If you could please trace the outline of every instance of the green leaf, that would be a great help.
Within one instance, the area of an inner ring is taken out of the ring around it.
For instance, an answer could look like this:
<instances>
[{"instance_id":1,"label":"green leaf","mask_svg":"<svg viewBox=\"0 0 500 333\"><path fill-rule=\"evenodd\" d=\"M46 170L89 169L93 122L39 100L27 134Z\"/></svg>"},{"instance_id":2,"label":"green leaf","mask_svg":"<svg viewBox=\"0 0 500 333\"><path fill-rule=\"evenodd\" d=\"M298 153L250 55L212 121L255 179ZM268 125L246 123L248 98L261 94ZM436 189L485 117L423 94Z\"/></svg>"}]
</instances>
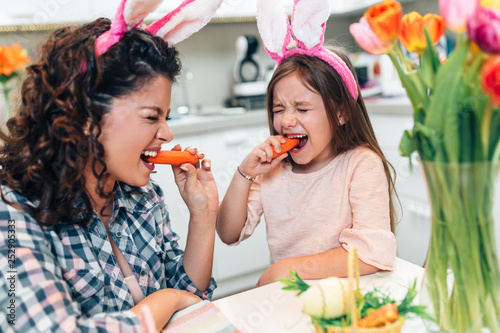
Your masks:
<instances>
[{"instance_id":1,"label":"green leaf","mask_svg":"<svg viewBox=\"0 0 500 333\"><path fill-rule=\"evenodd\" d=\"M307 290L310 286L301 278L300 277L296 271L289 271L289 275L293 277L291 279L287 278L280 278L275 280L284 284L286 285L281 289L286 290L294 290L298 291L296 296L298 296Z\"/></svg>"},{"instance_id":2,"label":"green leaf","mask_svg":"<svg viewBox=\"0 0 500 333\"><path fill-rule=\"evenodd\" d=\"M412 135L412 131L410 130L405 130L403 134L403 136L400 142L399 149L401 155L406 157L410 157L411 155L415 150L415 148Z\"/></svg>"},{"instance_id":3,"label":"green leaf","mask_svg":"<svg viewBox=\"0 0 500 333\"><path fill-rule=\"evenodd\" d=\"M434 44L429 35L426 28L424 28L426 39L427 46L420 58L421 78L425 83L427 87L432 89L434 83L434 79L437 72L441 65L440 59Z\"/></svg>"},{"instance_id":4,"label":"green leaf","mask_svg":"<svg viewBox=\"0 0 500 333\"><path fill-rule=\"evenodd\" d=\"M418 75L416 71L409 72L408 74L403 68L397 57L394 53L390 52L388 54L397 72L403 87L404 87L408 96L412 104L414 110L419 110L423 108L427 103L427 96L425 88L423 92L422 86L418 81ZM402 50L396 49L400 52Z\"/></svg>"},{"instance_id":5,"label":"green leaf","mask_svg":"<svg viewBox=\"0 0 500 333\"><path fill-rule=\"evenodd\" d=\"M426 115L425 124L440 134L441 140L435 141L436 145L434 145L436 161L443 162L458 162L459 158L459 145L460 139L458 114L460 101L462 101L465 87L463 72L467 56L469 43L464 40L458 44L456 49L449 58L446 63L439 67L435 80L435 86L433 90L428 111Z\"/></svg>"}]
</instances>

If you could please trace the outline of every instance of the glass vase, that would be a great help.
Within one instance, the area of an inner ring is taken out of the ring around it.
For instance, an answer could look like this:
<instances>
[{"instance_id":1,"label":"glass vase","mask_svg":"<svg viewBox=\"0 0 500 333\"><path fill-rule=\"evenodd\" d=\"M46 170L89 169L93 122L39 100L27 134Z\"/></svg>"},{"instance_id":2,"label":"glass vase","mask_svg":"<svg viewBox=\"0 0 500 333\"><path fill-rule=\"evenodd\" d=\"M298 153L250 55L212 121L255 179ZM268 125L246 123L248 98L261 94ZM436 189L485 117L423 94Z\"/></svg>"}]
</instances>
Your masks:
<instances>
[{"instance_id":1,"label":"glass vase","mask_svg":"<svg viewBox=\"0 0 500 333\"><path fill-rule=\"evenodd\" d=\"M421 291L423 303L428 303L430 310L436 318L432 331L461 333L466 332L500 332L500 261L498 256L499 236L494 224L494 190L500 164L488 162L460 163L425 162L421 163L426 182L431 209L432 223L431 236L425 274Z\"/></svg>"}]
</instances>

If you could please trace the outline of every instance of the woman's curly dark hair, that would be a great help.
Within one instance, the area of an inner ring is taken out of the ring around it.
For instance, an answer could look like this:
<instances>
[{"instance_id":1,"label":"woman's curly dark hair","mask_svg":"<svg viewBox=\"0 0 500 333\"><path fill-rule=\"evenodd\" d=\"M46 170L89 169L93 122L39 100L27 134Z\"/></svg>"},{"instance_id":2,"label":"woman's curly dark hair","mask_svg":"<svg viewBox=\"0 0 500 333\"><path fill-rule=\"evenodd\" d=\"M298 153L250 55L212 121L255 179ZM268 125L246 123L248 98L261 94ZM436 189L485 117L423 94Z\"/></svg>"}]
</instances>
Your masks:
<instances>
[{"instance_id":1,"label":"woman's curly dark hair","mask_svg":"<svg viewBox=\"0 0 500 333\"><path fill-rule=\"evenodd\" d=\"M110 28L110 20L99 19L79 27L67 27L55 31L41 48L37 59L28 69L21 88L22 102L15 116L7 121L8 134L0 132L0 136L4 141L0 155L0 183L29 199L40 203L35 207L8 202L1 190L1 198L10 204L30 211L39 223L49 225L59 222L85 224L90 220L93 210L89 195L85 189L84 169L90 159L93 173L97 180L97 192L104 197L111 197L110 193L104 193L104 185L108 176L103 158L105 150L98 140L101 132L100 123L103 115L109 111L112 100L136 91L151 79L162 76L173 82L180 71L180 63L176 49L167 45L161 38L155 37L142 30L135 30L127 33L102 56L96 57L94 53L94 43L97 37Z\"/></svg>"}]
</instances>

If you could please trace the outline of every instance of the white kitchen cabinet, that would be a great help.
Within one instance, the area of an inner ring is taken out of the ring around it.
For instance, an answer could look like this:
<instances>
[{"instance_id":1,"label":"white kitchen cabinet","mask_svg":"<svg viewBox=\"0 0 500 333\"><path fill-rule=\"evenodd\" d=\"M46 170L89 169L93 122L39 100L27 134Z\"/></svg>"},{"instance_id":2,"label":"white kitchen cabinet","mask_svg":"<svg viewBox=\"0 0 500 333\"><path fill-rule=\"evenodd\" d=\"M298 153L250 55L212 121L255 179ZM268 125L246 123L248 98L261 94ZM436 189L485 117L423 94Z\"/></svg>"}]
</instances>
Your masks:
<instances>
[{"instance_id":1,"label":"white kitchen cabinet","mask_svg":"<svg viewBox=\"0 0 500 333\"><path fill-rule=\"evenodd\" d=\"M88 1L58 0L29 0L17 1L0 0L0 7L2 10L0 25L28 25L26 26L60 23L67 23L87 21L91 18L91 7L92 3Z\"/></svg>"},{"instance_id":2,"label":"white kitchen cabinet","mask_svg":"<svg viewBox=\"0 0 500 333\"><path fill-rule=\"evenodd\" d=\"M370 113L370 118L378 141L386 157L396 170L396 190L401 203L402 213L399 207L399 203L395 202L401 220L396 227L396 235L398 250L398 257L419 265L423 266L426 260L430 237L431 227L431 213L424 178L419 168L417 159L413 157L411 169L409 159L400 155L398 148L404 130L411 129L413 125L412 114L403 112L405 107L392 105L392 108L399 108L400 113ZM369 111L370 111L370 104L366 103ZM392 110L388 106L386 110ZM407 104L406 108L411 107Z\"/></svg>"},{"instance_id":3,"label":"white kitchen cabinet","mask_svg":"<svg viewBox=\"0 0 500 333\"><path fill-rule=\"evenodd\" d=\"M222 199L237 167L241 161L253 147L267 138L269 131L266 124L243 127L231 128L204 133L181 135L175 136L173 142L167 145L162 149L170 149L176 144L181 144L183 149L187 146L197 147L202 152L212 161L212 170L218 186L220 201ZM260 276L269 266L269 255L264 222L262 221L250 238L235 246L229 246L223 243L216 237L213 274L219 286L213 295L216 298L254 287ZM152 175L152 179L158 182L165 193L165 199L170 215L173 230L180 235L180 246L184 249L188 228L189 213L181 197L175 184L170 166L156 165L157 173Z\"/></svg>"},{"instance_id":4,"label":"white kitchen cabinet","mask_svg":"<svg viewBox=\"0 0 500 333\"><path fill-rule=\"evenodd\" d=\"M36 25L55 24L79 22L85 22L101 17L113 18L115 12L121 0L109 0L105 1L97 0L25 0L18 2L14 2L6 0L0 0L0 8L4 8L0 14L0 26ZM247 17L256 17L256 0L224 0L214 17L221 19ZM362 0L340 1L330 0L330 8L333 15L345 16L355 14L380 1L381 0ZM183 0L171 0L162 2L157 10L148 16L146 20L154 20L160 18L178 6ZM280 0L287 11L290 16L292 12L293 0ZM406 3L414 0L400 0L401 3Z\"/></svg>"}]
</instances>

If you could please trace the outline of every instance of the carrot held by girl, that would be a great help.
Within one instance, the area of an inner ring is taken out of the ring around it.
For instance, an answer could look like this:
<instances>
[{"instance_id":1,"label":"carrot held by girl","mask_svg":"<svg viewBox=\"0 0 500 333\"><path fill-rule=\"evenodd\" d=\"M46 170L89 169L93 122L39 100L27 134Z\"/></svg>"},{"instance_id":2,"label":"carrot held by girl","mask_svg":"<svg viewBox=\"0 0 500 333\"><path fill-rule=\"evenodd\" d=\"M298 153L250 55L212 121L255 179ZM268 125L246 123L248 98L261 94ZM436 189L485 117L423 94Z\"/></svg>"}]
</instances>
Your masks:
<instances>
[{"instance_id":1,"label":"carrot held by girl","mask_svg":"<svg viewBox=\"0 0 500 333\"><path fill-rule=\"evenodd\" d=\"M272 135L248 154L239 165L220 207L217 222L217 231L222 241L228 244L237 244L251 235L263 215L266 224L268 244L271 256L271 265L258 281L258 286L274 282L276 278L288 277L289 270L297 271L302 278L315 279L331 276L347 276L347 253L354 244L358 249L360 274L368 274L380 270L391 270L395 259L396 243L392 229L396 218L393 205L394 183L391 173L392 166L388 163L377 142L349 59L341 49L323 47L324 32L329 13L328 0L295 0L291 24L279 0L257 0L257 18L258 28L267 52L279 63L268 85L267 100L269 124ZM273 158L273 149L279 150L288 138L297 138L300 143L286 153ZM296 40L292 41L291 30Z\"/></svg>"}]
</instances>

